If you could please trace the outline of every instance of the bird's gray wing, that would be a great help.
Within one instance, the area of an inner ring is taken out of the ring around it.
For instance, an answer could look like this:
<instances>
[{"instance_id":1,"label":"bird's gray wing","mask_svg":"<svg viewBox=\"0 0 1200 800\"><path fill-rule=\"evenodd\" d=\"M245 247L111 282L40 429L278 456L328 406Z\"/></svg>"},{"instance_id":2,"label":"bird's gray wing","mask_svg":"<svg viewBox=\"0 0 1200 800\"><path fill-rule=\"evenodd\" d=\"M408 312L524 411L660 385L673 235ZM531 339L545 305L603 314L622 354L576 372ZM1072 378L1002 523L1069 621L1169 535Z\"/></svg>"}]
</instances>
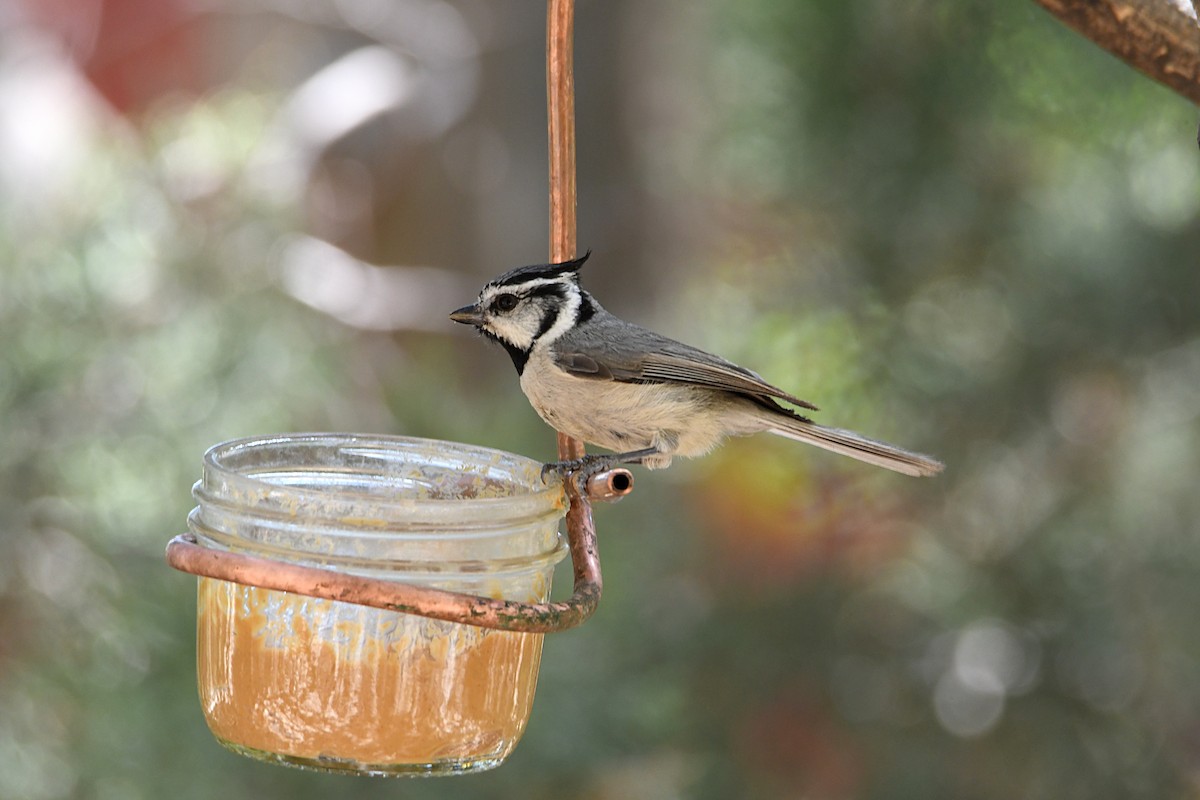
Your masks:
<instances>
[{"instance_id":1,"label":"bird's gray wing","mask_svg":"<svg viewBox=\"0 0 1200 800\"><path fill-rule=\"evenodd\" d=\"M565 371L582 378L643 383L682 383L742 394L755 399L775 398L813 411L818 407L768 383L755 373L714 355L631 324L611 318L563 336L552 345L555 361Z\"/></svg>"}]
</instances>

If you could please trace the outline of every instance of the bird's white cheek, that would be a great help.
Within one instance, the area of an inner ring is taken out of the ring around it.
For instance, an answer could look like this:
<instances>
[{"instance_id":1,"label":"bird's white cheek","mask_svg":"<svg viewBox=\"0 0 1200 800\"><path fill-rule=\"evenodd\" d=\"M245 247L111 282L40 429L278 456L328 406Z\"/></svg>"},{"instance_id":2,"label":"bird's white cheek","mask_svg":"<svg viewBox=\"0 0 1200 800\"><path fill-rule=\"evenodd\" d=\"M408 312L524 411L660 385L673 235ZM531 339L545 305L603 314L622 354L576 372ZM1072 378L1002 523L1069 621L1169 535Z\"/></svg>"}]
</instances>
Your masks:
<instances>
[{"instance_id":1,"label":"bird's white cheek","mask_svg":"<svg viewBox=\"0 0 1200 800\"><path fill-rule=\"evenodd\" d=\"M490 326L493 332L501 339L520 349L528 349L532 343L532 336L524 327L512 320L507 319L493 320Z\"/></svg>"}]
</instances>

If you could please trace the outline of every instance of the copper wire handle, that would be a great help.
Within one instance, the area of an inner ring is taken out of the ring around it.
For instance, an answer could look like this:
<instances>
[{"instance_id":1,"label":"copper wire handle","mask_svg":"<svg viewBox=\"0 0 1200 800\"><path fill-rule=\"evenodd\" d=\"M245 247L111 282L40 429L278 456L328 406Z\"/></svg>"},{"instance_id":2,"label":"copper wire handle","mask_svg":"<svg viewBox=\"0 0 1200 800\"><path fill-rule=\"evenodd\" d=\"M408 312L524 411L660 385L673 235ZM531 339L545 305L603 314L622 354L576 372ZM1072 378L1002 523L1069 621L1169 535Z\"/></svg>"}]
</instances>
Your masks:
<instances>
[{"instance_id":1,"label":"copper wire handle","mask_svg":"<svg viewBox=\"0 0 1200 800\"><path fill-rule=\"evenodd\" d=\"M532 633L552 633L576 627L591 617L601 598L602 580L591 501L621 498L632 490L632 473L619 467L585 480L583 475L573 472L564 483L569 503L567 514L568 543L574 570L574 591L570 599L560 602L530 603L502 600L403 583L340 573L329 569L299 565L241 553L205 548L190 533L177 536L167 545L166 558L169 565L184 572L245 585L378 608L493 629Z\"/></svg>"}]
</instances>

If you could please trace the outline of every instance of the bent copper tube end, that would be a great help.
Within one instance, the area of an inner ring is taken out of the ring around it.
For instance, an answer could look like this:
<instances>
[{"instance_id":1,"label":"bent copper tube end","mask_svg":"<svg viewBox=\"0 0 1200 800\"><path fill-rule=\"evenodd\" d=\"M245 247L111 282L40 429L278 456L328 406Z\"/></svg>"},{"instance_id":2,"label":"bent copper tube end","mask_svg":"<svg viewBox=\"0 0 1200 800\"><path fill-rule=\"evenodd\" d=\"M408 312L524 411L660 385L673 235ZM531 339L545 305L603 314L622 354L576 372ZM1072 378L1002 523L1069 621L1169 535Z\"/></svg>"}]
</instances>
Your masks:
<instances>
[{"instance_id":1,"label":"bent copper tube end","mask_svg":"<svg viewBox=\"0 0 1200 800\"><path fill-rule=\"evenodd\" d=\"M618 467L597 474L589 478L585 487L588 498L592 501L608 501L620 499L627 495L634 489L634 477L631 471L623 467Z\"/></svg>"}]
</instances>

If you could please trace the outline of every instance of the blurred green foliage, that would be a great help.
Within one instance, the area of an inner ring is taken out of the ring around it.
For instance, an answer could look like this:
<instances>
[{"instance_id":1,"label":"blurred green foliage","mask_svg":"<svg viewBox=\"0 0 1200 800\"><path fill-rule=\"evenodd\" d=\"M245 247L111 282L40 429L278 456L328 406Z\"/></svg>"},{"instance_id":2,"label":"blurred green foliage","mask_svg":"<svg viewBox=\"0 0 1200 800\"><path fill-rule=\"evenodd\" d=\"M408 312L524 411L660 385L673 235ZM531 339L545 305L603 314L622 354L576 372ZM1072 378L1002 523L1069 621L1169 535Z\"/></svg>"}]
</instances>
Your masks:
<instances>
[{"instance_id":1,"label":"blurred green foliage","mask_svg":"<svg viewBox=\"0 0 1200 800\"><path fill-rule=\"evenodd\" d=\"M202 450L232 436L306 429L375 430L457 439L548 457L550 437L521 399L505 358L474 339L355 331L293 301L280 289L279 250L305 226L299 207L264 189L256 160L283 96L235 87L196 103L161 106L136 128L100 128L58 190L31 196L9 185L0 215L0 547L0 798L310 797L863 798L1152 798L1194 795L1200 761L1200 634L1191 625L1200 606L1200 171L1191 107L1107 58L1028 4L743 1L705 4L692 89L706 98L701 125L658 130L641 151L663 155L653 180L701 199L702 254L659 305L672 311L655 326L733 357L822 407L820 418L941 454L949 468L937 481L908 481L779 442L737 441L703 462L644 477L631 499L599 512L607 591L600 613L581 630L547 639L539 696L525 740L505 767L483 775L419 784L340 778L263 766L221 751L206 732L194 695L193 582L161 563L166 538L182 529Z\"/></svg>"}]
</instances>

